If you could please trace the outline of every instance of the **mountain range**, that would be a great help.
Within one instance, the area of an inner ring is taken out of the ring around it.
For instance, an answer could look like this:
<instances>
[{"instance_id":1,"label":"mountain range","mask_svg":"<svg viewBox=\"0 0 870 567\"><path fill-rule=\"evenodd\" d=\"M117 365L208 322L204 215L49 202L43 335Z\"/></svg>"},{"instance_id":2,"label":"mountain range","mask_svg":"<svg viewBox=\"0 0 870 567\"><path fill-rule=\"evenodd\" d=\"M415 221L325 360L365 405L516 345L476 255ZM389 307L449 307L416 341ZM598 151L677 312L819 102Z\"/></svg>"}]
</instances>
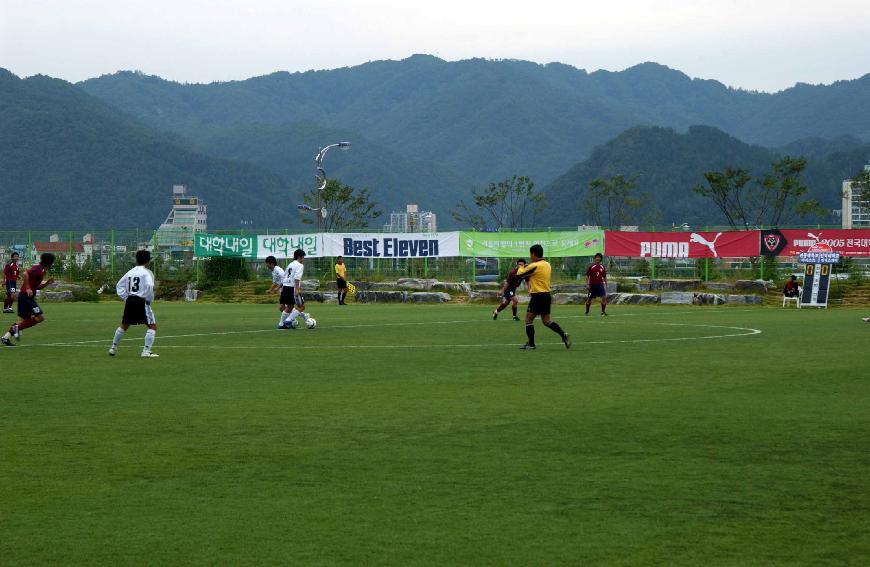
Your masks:
<instances>
[{"instance_id":1,"label":"mountain range","mask_svg":"<svg viewBox=\"0 0 870 567\"><path fill-rule=\"evenodd\" d=\"M830 208L838 208L840 183L870 158L870 75L829 85L801 85L773 94L731 89L715 81L694 79L656 63L645 63L620 72L586 71L557 63L542 65L522 61L474 59L452 63L422 54L401 61L381 61L336 70L273 74L240 81L206 84L182 84L135 72L120 72L75 84L40 76L22 79L0 70L0 190L27 192L47 203L37 219L21 219L20 227L41 223L52 227L155 225L166 213L170 185L183 182L208 200L211 226L234 226L240 214L260 225L298 225L294 204L313 186L314 156L320 146L345 139L354 143L350 152L331 152L324 162L327 174L355 187L367 187L384 210L396 209L411 201L438 212L442 226L450 226L450 210L474 188L515 175L529 175L547 196L546 222L569 227L584 222L578 206L589 180L604 174L637 175L640 188L652 197L662 222L721 223L718 211L689 191L707 169L745 167L760 174L781 155L804 155L809 160L805 178L813 195Z\"/></svg>"}]
</instances>

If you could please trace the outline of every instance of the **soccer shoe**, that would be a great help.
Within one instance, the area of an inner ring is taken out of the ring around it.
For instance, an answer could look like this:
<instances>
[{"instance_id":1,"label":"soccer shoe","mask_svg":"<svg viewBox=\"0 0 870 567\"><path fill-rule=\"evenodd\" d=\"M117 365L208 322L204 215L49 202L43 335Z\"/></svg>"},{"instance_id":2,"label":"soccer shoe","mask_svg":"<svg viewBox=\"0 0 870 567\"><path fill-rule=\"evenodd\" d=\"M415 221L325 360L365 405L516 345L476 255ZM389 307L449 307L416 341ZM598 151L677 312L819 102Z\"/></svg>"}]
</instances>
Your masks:
<instances>
[{"instance_id":1,"label":"soccer shoe","mask_svg":"<svg viewBox=\"0 0 870 567\"><path fill-rule=\"evenodd\" d=\"M498 315L498 311L494 311L493 314L493 320L497 320Z\"/></svg>"},{"instance_id":2,"label":"soccer shoe","mask_svg":"<svg viewBox=\"0 0 870 567\"><path fill-rule=\"evenodd\" d=\"M527 343L520 347L521 350L536 350L536 346L528 343Z\"/></svg>"},{"instance_id":3,"label":"soccer shoe","mask_svg":"<svg viewBox=\"0 0 870 567\"><path fill-rule=\"evenodd\" d=\"M146 358L152 358L159 357L159 355L149 351L144 351L141 353L141 357Z\"/></svg>"},{"instance_id":4,"label":"soccer shoe","mask_svg":"<svg viewBox=\"0 0 870 567\"><path fill-rule=\"evenodd\" d=\"M566 349L570 349L572 343L568 334L566 332L562 338L562 340L566 348Z\"/></svg>"},{"instance_id":5,"label":"soccer shoe","mask_svg":"<svg viewBox=\"0 0 870 567\"><path fill-rule=\"evenodd\" d=\"M0 343L8 347L15 347L16 345L8 338L4 337L0 337Z\"/></svg>"},{"instance_id":6,"label":"soccer shoe","mask_svg":"<svg viewBox=\"0 0 870 567\"><path fill-rule=\"evenodd\" d=\"M5 308L3 311L3 313L12 313L14 312L12 308Z\"/></svg>"},{"instance_id":7,"label":"soccer shoe","mask_svg":"<svg viewBox=\"0 0 870 567\"><path fill-rule=\"evenodd\" d=\"M18 324L14 324L13 326L12 324L12 336L16 341L20 341L20 333Z\"/></svg>"},{"instance_id":8,"label":"soccer shoe","mask_svg":"<svg viewBox=\"0 0 870 567\"><path fill-rule=\"evenodd\" d=\"M521 319L517 316L513 316L513 320L516 321L520 321Z\"/></svg>"},{"instance_id":9,"label":"soccer shoe","mask_svg":"<svg viewBox=\"0 0 870 567\"><path fill-rule=\"evenodd\" d=\"M115 356L116 354L116 349L113 345L108 351L108 354L111 356Z\"/></svg>"},{"instance_id":10,"label":"soccer shoe","mask_svg":"<svg viewBox=\"0 0 870 567\"><path fill-rule=\"evenodd\" d=\"M605 312L601 312L600 316L603 317L608 317L609 315Z\"/></svg>"},{"instance_id":11,"label":"soccer shoe","mask_svg":"<svg viewBox=\"0 0 870 567\"><path fill-rule=\"evenodd\" d=\"M862 321L870 323L870 317L865 317L861 319L863 320Z\"/></svg>"}]
</instances>

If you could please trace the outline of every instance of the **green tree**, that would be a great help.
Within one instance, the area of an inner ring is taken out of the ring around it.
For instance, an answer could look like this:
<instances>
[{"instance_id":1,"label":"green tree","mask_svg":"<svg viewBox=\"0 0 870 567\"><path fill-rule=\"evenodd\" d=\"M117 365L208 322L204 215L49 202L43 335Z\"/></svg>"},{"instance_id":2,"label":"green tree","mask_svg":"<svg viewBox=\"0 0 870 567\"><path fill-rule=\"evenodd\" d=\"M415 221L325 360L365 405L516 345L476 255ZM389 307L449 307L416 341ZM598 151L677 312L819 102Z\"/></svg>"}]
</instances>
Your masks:
<instances>
[{"instance_id":1,"label":"green tree","mask_svg":"<svg viewBox=\"0 0 870 567\"><path fill-rule=\"evenodd\" d=\"M634 223L639 224L653 221L655 216L655 210L647 194L636 194L637 182L637 175L626 178L619 173L608 178L598 177L589 182L588 190L581 207L595 225L616 228Z\"/></svg>"},{"instance_id":2,"label":"green tree","mask_svg":"<svg viewBox=\"0 0 870 567\"><path fill-rule=\"evenodd\" d=\"M472 204L467 204L461 200L457 206L457 210L452 212L455 219L477 230L492 229L516 229L534 227L537 219L544 207L544 195L535 190L533 181L527 176L513 176L512 178L497 183L490 183L488 187L480 191L476 189L472 189Z\"/></svg>"},{"instance_id":3,"label":"green tree","mask_svg":"<svg viewBox=\"0 0 870 567\"><path fill-rule=\"evenodd\" d=\"M825 214L818 200L801 199L809 190L800 178L806 165L806 158L794 158L786 156L773 164L770 171L754 185L750 184L752 177L747 170L740 168L726 168L723 172L709 171L704 174L707 185L697 185L692 189L695 193L711 199L721 211L730 226L735 229L749 229L761 226L776 226L795 215Z\"/></svg>"},{"instance_id":4,"label":"green tree","mask_svg":"<svg viewBox=\"0 0 870 567\"><path fill-rule=\"evenodd\" d=\"M860 172L853 176L850 181L851 182L852 200L853 204L857 205L860 209L865 210L870 206L870 166L862 168Z\"/></svg>"},{"instance_id":5,"label":"green tree","mask_svg":"<svg viewBox=\"0 0 870 567\"><path fill-rule=\"evenodd\" d=\"M377 208L377 203L372 200L368 189L357 190L334 179L329 179L324 189L318 193L317 188L303 194L303 203L320 210L314 210L314 215L321 215L319 227L323 231L327 232L367 228L369 223L382 215L382 211ZM316 218L309 215L302 220L307 224L316 224ZM321 210L325 210L327 214L324 218L321 214Z\"/></svg>"}]
</instances>

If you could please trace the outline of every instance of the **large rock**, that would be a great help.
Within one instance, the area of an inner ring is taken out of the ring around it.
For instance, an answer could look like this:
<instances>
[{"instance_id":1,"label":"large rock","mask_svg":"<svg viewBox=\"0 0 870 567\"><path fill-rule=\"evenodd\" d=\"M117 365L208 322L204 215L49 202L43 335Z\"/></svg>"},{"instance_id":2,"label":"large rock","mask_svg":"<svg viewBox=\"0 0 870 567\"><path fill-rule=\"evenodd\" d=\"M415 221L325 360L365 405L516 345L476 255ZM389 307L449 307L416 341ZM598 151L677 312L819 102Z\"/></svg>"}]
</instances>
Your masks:
<instances>
[{"instance_id":1,"label":"large rock","mask_svg":"<svg viewBox=\"0 0 870 567\"><path fill-rule=\"evenodd\" d=\"M557 284L552 287L552 293L562 293L566 294L573 293L586 293L586 288L585 284Z\"/></svg>"},{"instance_id":2,"label":"large rock","mask_svg":"<svg viewBox=\"0 0 870 567\"><path fill-rule=\"evenodd\" d=\"M73 293L71 290L53 291L40 290L37 296L37 301L56 302L74 301Z\"/></svg>"},{"instance_id":3,"label":"large rock","mask_svg":"<svg viewBox=\"0 0 870 567\"><path fill-rule=\"evenodd\" d=\"M82 285L56 281L51 284L45 287L44 290L48 290L56 292L65 291L84 291L90 288Z\"/></svg>"},{"instance_id":4,"label":"large rock","mask_svg":"<svg viewBox=\"0 0 870 567\"><path fill-rule=\"evenodd\" d=\"M553 303L558 304L574 304L585 303L586 298L586 294L572 293L555 293L553 296Z\"/></svg>"},{"instance_id":5,"label":"large rock","mask_svg":"<svg viewBox=\"0 0 870 567\"><path fill-rule=\"evenodd\" d=\"M733 294L727 296L728 303L733 304L751 304L753 305L762 303L762 297L755 295L739 295Z\"/></svg>"},{"instance_id":6,"label":"large rock","mask_svg":"<svg viewBox=\"0 0 870 567\"><path fill-rule=\"evenodd\" d=\"M768 282L761 280L737 280L733 288L738 291L746 291L758 293L766 293L768 286Z\"/></svg>"},{"instance_id":7,"label":"large rock","mask_svg":"<svg viewBox=\"0 0 870 567\"><path fill-rule=\"evenodd\" d=\"M496 290L502 288L503 284L498 282L476 282L473 287L477 290Z\"/></svg>"},{"instance_id":8,"label":"large rock","mask_svg":"<svg viewBox=\"0 0 870 567\"><path fill-rule=\"evenodd\" d=\"M608 294L608 303L617 304L654 304L659 302L659 296L654 294L619 293Z\"/></svg>"},{"instance_id":9,"label":"large rock","mask_svg":"<svg viewBox=\"0 0 870 567\"><path fill-rule=\"evenodd\" d=\"M354 296L357 302L361 303L384 302L401 303L406 301L407 297L407 292L401 291L384 291L369 290L365 291L358 291Z\"/></svg>"},{"instance_id":10,"label":"large rock","mask_svg":"<svg viewBox=\"0 0 870 567\"><path fill-rule=\"evenodd\" d=\"M707 293L696 293L694 296L694 303L698 305L720 305L726 303L727 299L721 295L717 294Z\"/></svg>"},{"instance_id":11,"label":"large rock","mask_svg":"<svg viewBox=\"0 0 870 567\"><path fill-rule=\"evenodd\" d=\"M451 301L451 297L448 293L440 292L414 292L409 294L408 301L415 303L442 303Z\"/></svg>"},{"instance_id":12,"label":"large rock","mask_svg":"<svg viewBox=\"0 0 870 567\"><path fill-rule=\"evenodd\" d=\"M440 282L436 281L431 288L434 291L441 291L461 293L468 294L471 290L471 285L464 282Z\"/></svg>"},{"instance_id":13,"label":"large rock","mask_svg":"<svg viewBox=\"0 0 870 567\"><path fill-rule=\"evenodd\" d=\"M701 281L700 279L692 279L688 280L676 279L657 279L650 281L650 290L661 290L684 291L696 289L700 287Z\"/></svg>"},{"instance_id":14,"label":"large rock","mask_svg":"<svg viewBox=\"0 0 870 567\"><path fill-rule=\"evenodd\" d=\"M705 289L715 291L725 291L732 290L735 286L729 282L706 282L703 286Z\"/></svg>"},{"instance_id":15,"label":"large rock","mask_svg":"<svg viewBox=\"0 0 870 567\"><path fill-rule=\"evenodd\" d=\"M695 293L690 292L672 291L667 291L662 293L661 298L661 304L672 304L689 305L693 303Z\"/></svg>"},{"instance_id":16,"label":"large rock","mask_svg":"<svg viewBox=\"0 0 870 567\"><path fill-rule=\"evenodd\" d=\"M337 302L337 293L329 292L314 291L312 292L306 292L304 295L306 301L316 301L321 303L328 302Z\"/></svg>"},{"instance_id":17,"label":"large rock","mask_svg":"<svg viewBox=\"0 0 870 567\"><path fill-rule=\"evenodd\" d=\"M431 279L407 278L399 278L396 283L399 288L423 290L430 290L437 280Z\"/></svg>"},{"instance_id":18,"label":"large rock","mask_svg":"<svg viewBox=\"0 0 870 567\"><path fill-rule=\"evenodd\" d=\"M320 284L319 280L303 280L300 285L302 292L308 292L320 289Z\"/></svg>"},{"instance_id":19,"label":"large rock","mask_svg":"<svg viewBox=\"0 0 870 567\"><path fill-rule=\"evenodd\" d=\"M468 297L470 301L500 301L502 298L502 294L500 291L488 290L482 290L478 291L473 291L469 292Z\"/></svg>"}]
</instances>

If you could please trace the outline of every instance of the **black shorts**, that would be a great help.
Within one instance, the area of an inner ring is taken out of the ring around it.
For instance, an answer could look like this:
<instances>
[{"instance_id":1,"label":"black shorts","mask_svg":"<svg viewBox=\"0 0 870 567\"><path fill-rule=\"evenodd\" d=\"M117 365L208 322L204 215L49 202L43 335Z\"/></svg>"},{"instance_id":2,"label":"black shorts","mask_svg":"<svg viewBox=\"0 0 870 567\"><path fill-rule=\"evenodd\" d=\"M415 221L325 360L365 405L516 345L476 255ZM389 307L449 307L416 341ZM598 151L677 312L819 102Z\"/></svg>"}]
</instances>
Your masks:
<instances>
[{"instance_id":1,"label":"black shorts","mask_svg":"<svg viewBox=\"0 0 870 567\"><path fill-rule=\"evenodd\" d=\"M551 294L548 292L544 292L540 293L531 293L527 311L537 315L549 315L551 311Z\"/></svg>"},{"instance_id":2,"label":"black shorts","mask_svg":"<svg viewBox=\"0 0 870 567\"><path fill-rule=\"evenodd\" d=\"M606 286L603 284L590 284L588 294L588 298L591 299L598 297L606 298L607 294L606 290Z\"/></svg>"},{"instance_id":3,"label":"black shorts","mask_svg":"<svg viewBox=\"0 0 870 567\"><path fill-rule=\"evenodd\" d=\"M304 298L301 294L297 295L295 293L295 288L293 287L283 286L280 297L280 303L284 305L300 305L304 304Z\"/></svg>"},{"instance_id":4,"label":"black shorts","mask_svg":"<svg viewBox=\"0 0 870 567\"><path fill-rule=\"evenodd\" d=\"M503 297L504 301L510 301L514 298L516 294L516 290L512 288L508 288L507 290L503 292Z\"/></svg>"},{"instance_id":5,"label":"black shorts","mask_svg":"<svg viewBox=\"0 0 870 567\"><path fill-rule=\"evenodd\" d=\"M18 301L17 313L20 318L26 320L32 317L44 314L37 302L35 297L30 297L24 292L19 292Z\"/></svg>"},{"instance_id":6,"label":"black shorts","mask_svg":"<svg viewBox=\"0 0 870 567\"><path fill-rule=\"evenodd\" d=\"M133 325L145 324L147 325L156 324L156 320L149 304L142 298L138 296L129 296L126 300L122 320L122 324Z\"/></svg>"},{"instance_id":7,"label":"black shorts","mask_svg":"<svg viewBox=\"0 0 870 567\"><path fill-rule=\"evenodd\" d=\"M346 289L347 287L347 283L345 279L337 276L336 280L337 288L340 289Z\"/></svg>"}]
</instances>

